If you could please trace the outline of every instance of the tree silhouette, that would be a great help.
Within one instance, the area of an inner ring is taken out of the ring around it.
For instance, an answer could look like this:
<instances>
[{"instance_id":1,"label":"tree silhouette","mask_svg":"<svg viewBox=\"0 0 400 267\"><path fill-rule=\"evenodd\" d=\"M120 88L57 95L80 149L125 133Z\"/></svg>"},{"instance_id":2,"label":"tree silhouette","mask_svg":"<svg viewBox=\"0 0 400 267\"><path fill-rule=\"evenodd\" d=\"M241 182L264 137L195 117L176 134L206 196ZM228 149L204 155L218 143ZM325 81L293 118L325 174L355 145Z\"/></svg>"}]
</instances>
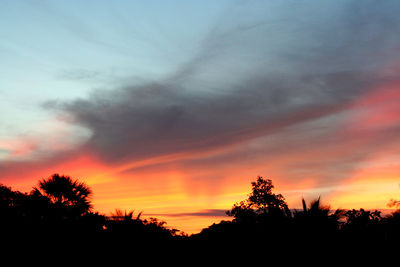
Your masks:
<instances>
[{"instance_id":1,"label":"tree silhouette","mask_svg":"<svg viewBox=\"0 0 400 267\"><path fill-rule=\"evenodd\" d=\"M266 214L285 215L290 216L291 212L290 211L283 195L273 193L274 185L272 184L272 180L268 179L258 176L256 181L251 183L252 187L252 190L247 200L234 204L233 208L226 213L230 216L233 216L237 218L243 216L248 217L252 217L256 214L253 213L262 214Z\"/></svg>"},{"instance_id":2,"label":"tree silhouette","mask_svg":"<svg viewBox=\"0 0 400 267\"><path fill-rule=\"evenodd\" d=\"M63 208L68 210L79 216L87 213L91 211L92 207L90 200L92 193L91 189L84 183L76 180L72 180L69 176L60 175L58 174L54 174L46 179L39 181L38 187L34 187L33 191L30 193L33 195L40 196L44 196L48 198L50 202L58 208Z\"/></svg>"},{"instance_id":3,"label":"tree silhouette","mask_svg":"<svg viewBox=\"0 0 400 267\"><path fill-rule=\"evenodd\" d=\"M325 206L321 204L321 200L319 196L318 198L310 202L308 208L304 198L302 198L303 214L306 215L314 217L320 217L322 218L329 217L329 214L331 210L330 206ZM338 215L340 215L339 214L341 211L342 210L338 210L334 213Z\"/></svg>"},{"instance_id":4,"label":"tree silhouette","mask_svg":"<svg viewBox=\"0 0 400 267\"><path fill-rule=\"evenodd\" d=\"M265 213L274 211L278 210L287 212L289 211L287 203L286 204L285 199L282 194L277 194L271 193L274 187L270 179L265 179L259 176L256 181L251 183L252 185L252 191L248 199L248 201L251 207L255 207L256 209L260 210Z\"/></svg>"},{"instance_id":5,"label":"tree silhouette","mask_svg":"<svg viewBox=\"0 0 400 267\"><path fill-rule=\"evenodd\" d=\"M11 188L4 185L0 184L0 208L2 208L2 209L11 207L16 204L14 202L16 193L11 190Z\"/></svg>"},{"instance_id":6,"label":"tree silhouette","mask_svg":"<svg viewBox=\"0 0 400 267\"><path fill-rule=\"evenodd\" d=\"M287 231L287 227L291 219L291 213L286 202L284 197L280 194L275 194L273 191L274 187L271 180L258 176L256 180L251 183L252 189L247 199L238 203L235 203L231 210L227 211L227 215L234 217L231 224L226 223L219 226L216 226L203 233L209 236L220 236L216 231L223 232L227 239L233 241L248 242L257 240L259 241L267 239L270 240L269 246L273 243L284 239L291 234ZM231 234L229 237L229 231Z\"/></svg>"},{"instance_id":7,"label":"tree silhouette","mask_svg":"<svg viewBox=\"0 0 400 267\"><path fill-rule=\"evenodd\" d=\"M332 238L339 229L340 225L340 220L345 214L345 210L338 209L333 213L329 205L322 205L320 197L318 198L312 201L311 201L308 206L306 202L303 197L302 201L303 211L294 211L294 224L296 228L297 233L295 233L303 238L313 239L320 238Z\"/></svg>"},{"instance_id":8,"label":"tree silhouette","mask_svg":"<svg viewBox=\"0 0 400 267\"><path fill-rule=\"evenodd\" d=\"M196 241L223 242L227 245L239 245L246 244L263 250L276 249L280 250L284 247L310 247L315 248L315 244L322 248L331 245L335 247L348 245L344 249L366 244L371 245L397 244L400 237L400 209L384 218L380 211L356 210L331 210L330 206L321 204L321 197L308 203L302 198L302 209L291 212L283 196L273 192L274 187L271 180L258 177L252 184L252 189L247 199L235 204L227 214L235 217L232 221L223 221L216 223L189 237L184 234L178 234L178 230L167 227L165 222L154 218L142 219L142 213L134 214L134 211L117 210L108 217L92 211L89 199L92 192L87 185L69 177L54 174L48 178L40 180L37 186L29 193L22 193L0 184L0 234L2 240L32 241L37 246L42 240L44 244L66 243L76 245L89 243L103 245L126 244L133 240L140 244L150 241L157 245L160 241L187 240L192 244L190 240ZM392 204L399 204L396 199Z\"/></svg>"}]
</instances>

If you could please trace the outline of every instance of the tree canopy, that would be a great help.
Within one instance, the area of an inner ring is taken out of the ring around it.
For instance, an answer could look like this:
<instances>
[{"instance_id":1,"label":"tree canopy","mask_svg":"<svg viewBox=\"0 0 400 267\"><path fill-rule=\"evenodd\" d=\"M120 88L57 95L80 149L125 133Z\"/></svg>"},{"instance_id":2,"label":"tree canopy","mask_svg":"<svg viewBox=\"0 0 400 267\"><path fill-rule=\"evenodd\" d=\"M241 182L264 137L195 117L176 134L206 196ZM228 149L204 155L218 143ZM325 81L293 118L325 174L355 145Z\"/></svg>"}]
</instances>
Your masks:
<instances>
[{"instance_id":1,"label":"tree canopy","mask_svg":"<svg viewBox=\"0 0 400 267\"><path fill-rule=\"evenodd\" d=\"M289 215L290 211L283 195L273 193L274 186L272 180L268 179L258 176L255 182L251 182L252 188L251 192L246 200L240 202L235 204L231 210L227 212L228 215L233 216L238 219L242 216L251 216L251 214L276 214Z\"/></svg>"},{"instance_id":2,"label":"tree canopy","mask_svg":"<svg viewBox=\"0 0 400 267\"><path fill-rule=\"evenodd\" d=\"M90 211L92 207L90 200L92 193L91 189L84 183L77 180L73 180L71 177L57 174L53 174L53 175L46 179L39 181L38 187L34 187L32 194L37 195L44 196L48 198L50 202L54 204L74 211L80 214L84 214Z\"/></svg>"}]
</instances>

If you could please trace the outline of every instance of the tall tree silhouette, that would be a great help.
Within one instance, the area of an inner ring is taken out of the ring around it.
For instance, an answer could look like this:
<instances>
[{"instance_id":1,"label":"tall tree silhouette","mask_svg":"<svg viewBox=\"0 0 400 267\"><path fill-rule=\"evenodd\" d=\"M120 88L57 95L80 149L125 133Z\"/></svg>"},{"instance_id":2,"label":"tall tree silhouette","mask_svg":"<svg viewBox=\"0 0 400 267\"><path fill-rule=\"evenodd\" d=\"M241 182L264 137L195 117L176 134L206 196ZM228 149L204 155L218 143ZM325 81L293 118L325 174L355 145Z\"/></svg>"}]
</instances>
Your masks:
<instances>
[{"instance_id":1,"label":"tall tree silhouette","mask_svg":"<svg viewBox=\"0 0 400 267\"><path fill-rule=\"evenodd\" d=\"M254 213L261 214L278 214L290 216L290 211L283 195L273 193L274 186L271 180L258 176L256 181L251 183L252 187L252 190L247 200L235 204L231 210L227 212L228 215L237 217L240 216L253 217Z\"/></svg>"},{"instance_id":2,"label":"tall tree silhouette","mask_svg":"<svg viewBox=\"0 0 400 267\"><path fill-rule=\"evenodd\" d=\"M41 195L47 197L52 204L59 208L63 208L73 212L74 214L79 216L87 213L93 208L90 202L90 198L92 194L91 190L85 183L74 180L67 176L57 174L53 174L53 175L46 179L39 181L38 187L34 187L32 195Z\"/></svg>"},{"instance_id":3,"label":"tall tree silhouette","mask_svg":"<svg viewBox=\"0 0 400 267\"><path fill-rule=\"evenodd\" d=\"M272 191L274 187L270 179L264 179L263 177L259 176L256 181L251 183L252 185L252 191L248 199L248 201L251 207L255 207L256 209L260 210L265 213L270 212L277 210L285 211L285 212L289 211L288 206L283 195L279 194L274 194Z\"/></svg>"}]
</instances>

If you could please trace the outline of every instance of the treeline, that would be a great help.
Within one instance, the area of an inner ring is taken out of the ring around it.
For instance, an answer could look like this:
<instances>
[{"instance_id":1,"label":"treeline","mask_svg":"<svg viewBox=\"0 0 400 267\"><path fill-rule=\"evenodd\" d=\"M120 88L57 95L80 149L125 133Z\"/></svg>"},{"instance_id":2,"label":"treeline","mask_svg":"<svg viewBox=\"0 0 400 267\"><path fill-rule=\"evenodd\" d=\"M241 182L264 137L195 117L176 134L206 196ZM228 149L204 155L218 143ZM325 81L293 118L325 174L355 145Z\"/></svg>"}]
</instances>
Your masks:
<instances>
[{"instance_id":1,"label":"treeline","mask_svg":"<svg viewBox=\"0 0 400 267\"><path fill-rule=\"evenodd\" d=\"M199 234L187 235L175 229L166 228L165 222L152 218L143 220L140 213L117 211L109 217L94 211L90 201L92 192L86 184L62 175L55 174L48 178L41 180L31 192L25 193L15 191L4 185L0 185L0 234L3 239L8 238L16 240L44 240L49 243L64 240L76 242L88 242L92 241L110 243L116 243L122 240L138 241L149 241L155 244L166 241L195 242L207 242L233 244L251 244L256 241L267 246L277 246L277 244L319 244L323 243L352 245L359 244L394 244L400 239L400 212L396 211L389 215L382 216L380 211L356 210L332 210L318 199L308 203L302 200L303 209L295 210L289 208L283 195L273 193L274 187L271 180L259 177L252 184L252 190L246 200L235 204L227 213L233 219L214 224L204 229ZM392 205L398 205L399 201L392 201Z\"/></svg>"},{"instance_id":2,"label":"treeline","mask_svg":"<svg viewBox=\"0 0 400 267\"><path fill-rule=\"evenodd\" d=\"M157 220L156 218L142 219L140 213L134 216L134 212L123 212L117 209L111 216L106 216L93 210L91 202L92 191L86 184L72 179L68 176L53 174L50 178L41 180L31 192L25 193L15 191L4 185L0 185L0 235L2 239L16 240L16 239L48 243L60 241L86 242L106 240L110 242L122 240L150 240L154 241L178 239L177 230L165 228L165 222Z\"/></svg>"},{"instance_id":3,"label":"treeline","mask_svg":"<svg viewBox=\"0 0 400 267\"><path fill-rule=\"evenodd\" d=\"M289 209L284 197L273 192L274 187L271 180L258 177L256 181L252 183L252 190L247 199L234 205L227 214L233 217L233 221L224 221L210 226L191 238L199 240L217 241L222 240L230 244L239 242L245 244L251 244L255 241L271 245L282 244L297 246L313 246L309 249L325 245L341 246L353 249L359 246L365 247L390 246L400 247L400 210L398 209L388 215L383 216L380 210L371 211L362 209L352 209L348 210L340 209L332 210L329 205L322 204L320 198L314 200L308 203L302 198L302 209L297 210ZM399 207L399 201L391 200L389 206Z\"/></svg>"}]
</instances>

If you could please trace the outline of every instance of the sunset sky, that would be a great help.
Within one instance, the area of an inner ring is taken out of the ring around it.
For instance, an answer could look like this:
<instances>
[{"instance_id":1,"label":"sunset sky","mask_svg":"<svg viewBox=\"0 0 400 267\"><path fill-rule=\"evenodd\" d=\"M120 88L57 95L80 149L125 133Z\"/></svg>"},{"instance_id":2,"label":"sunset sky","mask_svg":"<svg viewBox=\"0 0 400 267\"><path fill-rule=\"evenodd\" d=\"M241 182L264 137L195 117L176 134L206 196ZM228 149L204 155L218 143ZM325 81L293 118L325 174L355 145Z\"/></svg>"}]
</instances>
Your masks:
<instances>
[{"instance_id":1,"label":"sunset sky","mask_svg":"<svg viewBox=\"0 0 400 267\"><path fill-rule=\"evenodd\" d=\"M228 217L223 215L234 203L245 199L251 188L250 182L261 176L272 180L277 193L283 194L291 208L301 207L301 197L310 200L321 195L322 201L334 208L385 208L391 198L400 199L400 1L338 0L238 1L218 0L187 1L59 0L0 0L0 183L27 193L39 180L58 172L86 182L94 192L92 200L95 210L108 215L116 209L131 210L167 221L167 225L192 233Z\"/></svg>"}]
</instances>

